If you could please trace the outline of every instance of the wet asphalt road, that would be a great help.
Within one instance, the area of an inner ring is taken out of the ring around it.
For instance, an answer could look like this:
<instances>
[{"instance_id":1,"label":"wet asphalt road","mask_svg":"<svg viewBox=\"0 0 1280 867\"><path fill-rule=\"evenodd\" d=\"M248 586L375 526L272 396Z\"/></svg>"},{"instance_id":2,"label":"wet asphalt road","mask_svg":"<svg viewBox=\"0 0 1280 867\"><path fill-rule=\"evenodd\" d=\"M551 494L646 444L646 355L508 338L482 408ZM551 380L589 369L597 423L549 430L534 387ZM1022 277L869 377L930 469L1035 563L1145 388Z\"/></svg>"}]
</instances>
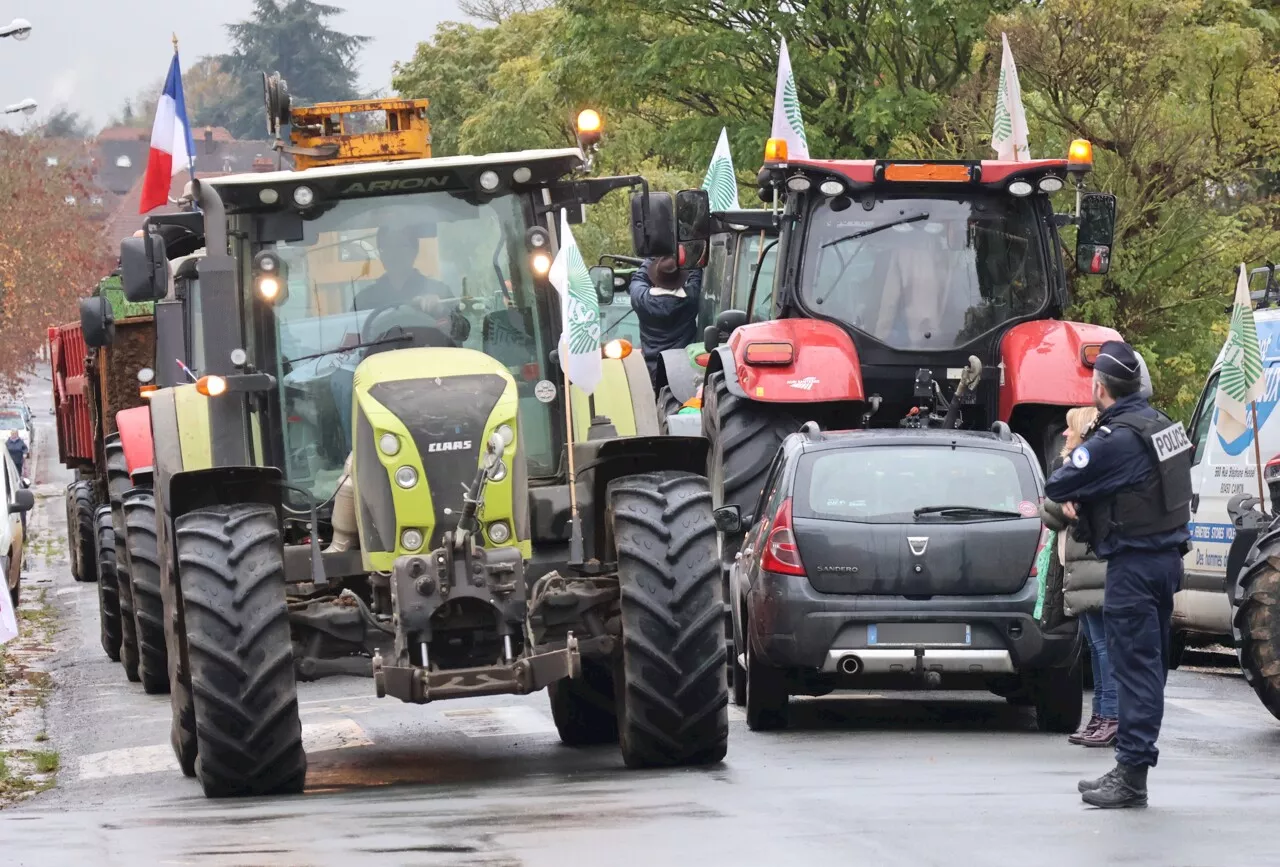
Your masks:
<instances>
[{"instance_id":1,"label":"wet asphalt road","mask_svg":"<svg viewBox=\"0 0 1280 867\"><path fill-rule=\"evenodd\" d=\"M55 655L47 661L57 685L43 724L63 761L56 788L0 815L0 865L70 865L546 865L940 865L1280 865L1280 725L1262 708L1227 658L1198 657L1220 667L1174 672L1169 685L1161 765L1151 775L1151 807L1144 811L1095 812L1080 805L1075 782L1110 767L1109 751L1087 751L1036 731L1031 716L985 694L842 695L797 701L790 731L753 735L734 709L728 759L715 768L658 772L626 772L615 748L573 750L558 744L544 694L412 706L374 697L371 680L339 679L301 685L302 719L311 757L306 794L297 797L211 802L179 772L168 745L169 698L145 695L100 651L94 585L76 585L64 567L52 576L62 625ZM46 447L39 456L36 480L42 487L66 482ZM52 443L46 393L31 395L45 444ZM61 499L44 500L50 532L62 532Z\"/></svg>"}]
</instances>

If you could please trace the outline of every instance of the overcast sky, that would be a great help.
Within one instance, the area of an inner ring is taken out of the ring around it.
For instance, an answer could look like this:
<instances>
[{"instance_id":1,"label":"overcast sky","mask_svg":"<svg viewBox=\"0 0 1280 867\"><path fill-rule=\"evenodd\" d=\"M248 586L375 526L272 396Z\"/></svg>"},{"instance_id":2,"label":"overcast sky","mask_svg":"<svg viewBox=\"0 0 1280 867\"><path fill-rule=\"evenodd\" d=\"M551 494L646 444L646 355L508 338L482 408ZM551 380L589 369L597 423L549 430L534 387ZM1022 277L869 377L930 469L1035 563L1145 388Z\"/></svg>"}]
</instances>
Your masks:
<instances>
[{"instance_id":1,"label":"overcast sky","mask_svg":"<svg viewBox=\"0 0 1280 867\"><path fill-rule=\"evenodd\" d=\"M178 34L184 67L204 55L224 52L229 48L224 24L247 18L253 0L0 0L0 25L20 16L30 21L35 29L27 41L0 40L0 105L10 105L30 96L41 104L35 122L62 104L101 125L122 106L124 100L164 75L171 60L171 33ZM410 59L417 43L430 36L440 21L459 19L456 0L326 0L331 4L348 10L331 21L341 31L372 37L360 60L361 83L366 89L389 88L392 62Z\"/></svg>"}]
</instances>

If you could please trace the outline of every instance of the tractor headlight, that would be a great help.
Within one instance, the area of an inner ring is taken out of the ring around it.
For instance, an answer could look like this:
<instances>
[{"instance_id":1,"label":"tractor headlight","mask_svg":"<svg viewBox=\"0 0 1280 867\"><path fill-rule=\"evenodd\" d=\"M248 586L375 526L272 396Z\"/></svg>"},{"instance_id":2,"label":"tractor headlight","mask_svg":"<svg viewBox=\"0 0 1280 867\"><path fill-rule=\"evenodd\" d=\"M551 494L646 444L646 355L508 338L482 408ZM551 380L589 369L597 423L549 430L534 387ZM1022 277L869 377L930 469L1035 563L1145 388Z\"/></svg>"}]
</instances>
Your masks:
<instances>
[{"instance_id":1,"label":"tractor headlight","mask_svg":"<svg viewBox=\"0 0 1280 867\"><path fill-rule=\"evenodd\" d=\"M401 488L408 489L414 487L418 481L418 472L411 466L406 465L398 468L395 473L395 481Z\"/></svg>"},{"instance_id":2,"label":"tractor headlight","mask_svg":"<svg viewBox=\"0 0 1280 867\"><path fill-rule=\"evenodd\" d=\"M296 205L301 208L309 208L314 202L315 198L314 191L310 188L306 186L298 186L293 192L293 200Z\"/></svg>"},{"instance_id":3,"label":"tractor headlight","mask_svg":"<svg viewBox=\"0 0 1280 867\"><path fill-rule=\"evenodd\" d=\"M488 528L488 535L491 541L497 544L505 544L511 537L511 531L509 525L505 522L500 521L489 524Z\"/></svg>"},{"instance_id":4,"label":"tractor headlight","mask_svg":"<svg viewBox=\"0 0 1280 867\"><path fill-rule=\"evenodd\" d=\"M419 549L423 546L425 539L421 530L414 528L409 528L402 531L400 539L402 548L408 551L415 551Z\"/></svg>"},{"instance_id":5,"label":"tractor headlight","mask_svg":"<svg viewBox=\"0 0 1280 867\"><path fill-rule=\"evenodd\" d=\"M515 434L513 428L507 424L502 424L497 427L495 432L501 437L505 448L510 446L514 442Z\"/></svg>"},{"instance_id":6,"label":"tractor headlight","mask_svg":"<svg viewBox=\"0 0 1280 867\"><path fill-rule=\"evenodd\" d=\"M505 463L499 460L488 470L489 480L493 482L499 482L506 478L508 472Z\"/></svg>"},{"instance_id":7,"label":"tractor headlight","mask_svg":"<svg viewBox=\"0 0 1280 867\"><path fill-rule=\"evenodd\" d=\"M400 440L398 436L392 433L384 433L379 440L379 448L382 453L387 456L395 456L400 451Z\"/></svg>"}]
</instances>

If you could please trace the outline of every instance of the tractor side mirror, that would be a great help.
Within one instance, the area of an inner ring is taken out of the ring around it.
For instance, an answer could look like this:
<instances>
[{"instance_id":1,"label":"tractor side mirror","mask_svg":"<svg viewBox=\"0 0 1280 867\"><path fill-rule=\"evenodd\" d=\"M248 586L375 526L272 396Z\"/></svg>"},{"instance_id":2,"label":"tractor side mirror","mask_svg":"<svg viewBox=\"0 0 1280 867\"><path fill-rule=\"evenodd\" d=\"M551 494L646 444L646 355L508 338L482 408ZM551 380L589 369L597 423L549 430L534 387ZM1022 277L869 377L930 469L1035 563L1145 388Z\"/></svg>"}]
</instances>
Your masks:
<instances>
[{"instance_id":1,"label":"tractor side mirror","mask_svg":"<svg viewBox=\"0 0 1280 867\"><path fill-rule=\"evenodd\" d=\"M700 188L677 191L675 198L675 208L677 231L677 240L682 254L680 264L681 268L703 268L707 263L711 233L711 213L708 193Z\"/></svg>"},{"instance_id":2,"label":"tractor side mirror","mask_svg":"<svg viewBox=\"0 0 1280 867\"><path fill-rule=\"evenodd\" d=\"M35 500L34 493L28 489L24 488L14 491L13 498L13 502L8 505L8 513L12 514L29 512L35 506Z\"/></svg>"},{"instance_id":3,"label":"tractor side mirror","mask_svg":"<svg viewBox=\"0 0 1280 867\"><path fill-rule=\"evenodd\" d=\"M143 231L142 237L131 237L121 241L120 267L122 284L125 296L132 303L162 300L168 294L169 268L164 239L157 233L149 228Z\"/></svg>"},{"instance_id":4,"label":"tractor side mirror","mask_svg":"<svg viewBox=\"0 0 1280 867\"><path fill-rule=\"evenodd\" d=\"M1079 210L1076 249L1076 264L1081 273L1091 275L1102 275L1108 273L1112 248L1114 239L1116 200L1114 195L1102 193L1087 193L1082 196Z\"/></svg>"},{"instance_id":5,"label":"tractor side mirror","mask_svg":"<svg viewBox=\"0 0 1280 867\"><path fill-rule=\"evenodd\" d=\"M109 345L113 342L115 334L115 326L114 313L108 298L102 295L94 295L79 301L82 334L87 347L96 348Z\"/></svg>"},{"instance_id":6,"label":"tractor side mirror","mask_svg":"<svg viewBox=\"0 0 1280 867\"><path fill-rule=\"evenodd\" d=\"M630 205L633 249L637 256L658 258L677 255L677 247L675 205L671 194L663 192L640 192L631 194Z\"/></svg>"},{"instance_id":7,"label":"tractor side mirror","mask_svg":"<svg viewBox=\"0 0 1280 867\"><path fill-rule=\"evenodd\" d=\"M714 510L713 515L714 525L718 531L728 534L736 534L741 532L743 524L741 509L738 505L726 505Z\"/></svg>"},{"instance_id":8,"label":"tractor side mirror","mask_svg":"<svg viewBox=\"0 0 1280 867\"><path fill-rule=\"evenodd\" d=\"M595 290L598 302L602 305L607 305L612 303L615 287L615 275L613 269L608 266L599 265L591 267L589 271Z\"/></svg>"},{"instance_id":9,"label":"tractor side mirror","mask_svg":"<svg viewBox=\"0 0 1280 867\"><path fill-rule=\"evenodd\" d=\"M707 352L712 352L719 344L722 339L726 339L735 330L748 322L748 315L745 311L730 309L722 311L717 317L715 324L706 328L704 332L704 347Z\"/></svg>"}]
</instances>

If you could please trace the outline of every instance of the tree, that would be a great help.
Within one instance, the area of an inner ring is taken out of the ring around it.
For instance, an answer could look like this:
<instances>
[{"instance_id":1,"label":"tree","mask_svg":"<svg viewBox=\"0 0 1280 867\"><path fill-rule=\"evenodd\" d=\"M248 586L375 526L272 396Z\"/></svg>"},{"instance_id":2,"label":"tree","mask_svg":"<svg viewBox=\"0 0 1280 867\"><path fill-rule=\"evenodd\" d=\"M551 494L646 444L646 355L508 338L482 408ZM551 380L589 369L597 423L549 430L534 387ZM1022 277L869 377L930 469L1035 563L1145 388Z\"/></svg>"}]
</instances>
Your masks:
<instances>
[{"instance_id":1,"label":"tree","mask_svg":"<svg viewBox=\"0 0 1280 867\"><path fill-rule=\"evenodd\" d=\"M219 126L218 119L229 114L233 109L239 96L239 90L235 77L223 69L223 64L217 57L202 57L183 73L183 86L188 115L192 124L196 126Z\"/></svg>"},{"instance_id":2,"label":"tree","mask_svg":"<svg viewBox=\"0 0 1280 867\"><path fill-rule=\"evenodd\" d=\"M358 98L356 59L360 49L369 41L369 37L343 34L327 26L327 19L342 12L342 8L308 0L255 0L251 19L226 26L234 46L229 54L217 58L222 70L235 80L236 98L207 116L203 122L224 126L239 138L261 137L265 122L261 73L280 72L287 82L293 99L300 104Z\"/></svg>"},{"instance_id":3,"label":"tree","mask_svg":"<svg viewBox=\"0 0 1280 867\"><path fill-rule=\"evenodd\" d=\"M45 138L89 139L93 133L90 123L81 115L64 107L58 107L39 128L39 133Z\"/></svg>"},{"instance_id":4,"label":"tree","mask_svg":"<svg viewBox=\"0 0 1280 867\"><path fill-rule=\"evenodd\" d=\"M459 9L464 15L493 24L499 24L515 14L532 12L545 7L549 4L550 0L459 0Z\"/></svg>"},{"instance_id":5,"label":"tree","mask_svg":"<svg viewBox=\"0 0 1280 867\"><path fill-rule=\"evenodd\" d=\"M86 293L112 267L100 224L93 219L87 209L68 203L68 196L83 201L90 195L88 171L62 164L50 166L39 138L4 133L0 135L0 241L0 373L0 391L16 389L23 376L32 370L36 351L47 340L47 326L77 318L76 298Z\"/></svg>"},{"instance_id":6,"label":"tree","mask_svg":"<svg viewBox=\"0 0 1280 867\"><path fill-rule=\"evenodd\" d=\"M644 115L675 111L673 122L663 125L664 150L675 151L713 139L723 123L738 129L734 144L753 142L751 161L757 161L770 124L780 37L787 39L810 140L811 154L845 158L883 156L897 134L926 130L952 89L969 76L972 52L993 10L1011 8L1017 0L858 0L839 4L826 0L791 0L783 5L754 0L560 0L567 17L555 64L556 76L573 93L593 101L606 101Z\"/></svg>"}]
</instances>

